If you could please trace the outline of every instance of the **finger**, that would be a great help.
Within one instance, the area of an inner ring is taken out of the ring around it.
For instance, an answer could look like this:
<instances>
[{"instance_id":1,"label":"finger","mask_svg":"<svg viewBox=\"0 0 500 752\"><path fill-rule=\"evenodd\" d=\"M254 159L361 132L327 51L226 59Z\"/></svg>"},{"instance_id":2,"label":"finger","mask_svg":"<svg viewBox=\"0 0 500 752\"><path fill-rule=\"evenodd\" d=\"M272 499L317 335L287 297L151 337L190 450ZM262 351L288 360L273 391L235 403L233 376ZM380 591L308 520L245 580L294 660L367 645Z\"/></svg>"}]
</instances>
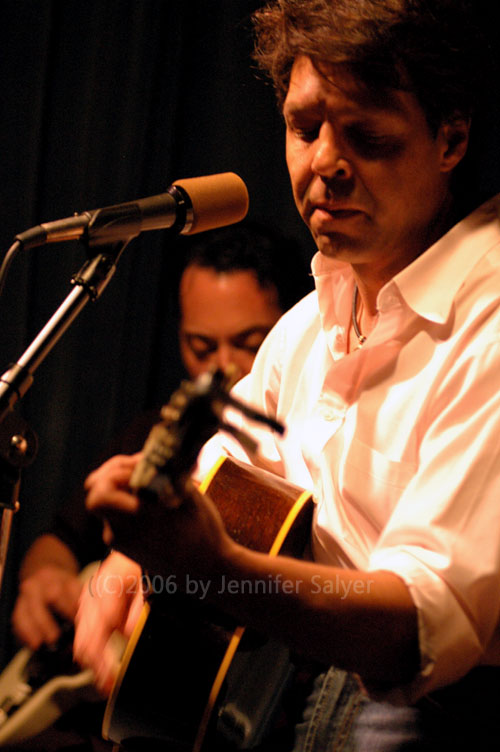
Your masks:
<instances>
[{"instance_id":1,"label":"finger","mask_svg":"<svg viewBox=\"0 0 500 752\"><path fill-rule=\"evenodd\" d=\"M49 601L50 607L54 610L61 616L69 621L73 622L77 612L80 594L83 586L82 582L76 577L70 576L66 581L61 582L56 594Z\"/></svg>"},{"instance_id":2,"label":"finger","mask_svg":"<svg viewBox=\"0 0 500 752\"><path fill-rule=\"evenodd\" d=\"M78 609L75 620L75 635L73 648L75 659L82 665L91 667L95 669L110 637L115 630L121 630L125 620L131 598L130 594L133 590L134 582L129 582L124 574L116 573L108 567L103 566L98 574L92 578L82 592Z\"/></svg>"},{"instance_id":3,"label":"finger","mask_svg":"<svg viewBox=\"0 0 500 752\"><path fill-rule=\"evenodd\" d=\"M101 468L89 476L84 483L85 490L89 490L94 486L103 483L127 488L133 468L128 466L115 466L108 468Z\"/></svg>"},{"instance_id":4,"label":"finger","mask_svg":"<svg viewBox=\"0 0 500 752\"><path fill-rule=\"evenodd\" d=\"M12 615L12 628L15 636L19 643L28 647L32 650L37 650L44 643L44 635L36 623L30 617L28 612L28 618L25 611L17 604ZM53 632L57 640L57 632Z\"/></svg>"},{"instance_id":5,"label":"finger","mask_svg":"<svg viewBox=\"0 0 500 752\"><path fill-rule=\"evenodd\" d=\"M13 611L12 620L14 632L18 638L32 649L37 649L44 642L48 644L56 643L60 636L60 625L57 620L56 614L72 622L76 613L81 584L78 578L73 574L55 567L44 567L21 583L18 597Z\"/></svg>"},{"instance_id":6,"label":"finger","mask_svg":"<svg viewBox=\"0 0 500 752\"><path fill-rule=\"evenodd\" d=\"M95 483L90 489L86 498L86 507L91 512L111 510L115 509L129 514L133 514L137 512L139 507L139 500L136 496L116 488L114 485L107 481Z\"/></svg>"},{"instance_id":7,"label":"finger","mask_svg":"<svg viewBox=\"0 0 500 752\"><path fill-rule=\"evenodd\" d=\"M114 535L111 527L108 521L104 517L103 522L103 529L102 538L104 543L108 546L112 546L114 538Z\"/></svg>"},{"instance_id":8,"label":"finger","mask_svg":"<svg viewBox=\"0 0 500 752\"><path fill-rule=\"evenodd\" d=\"M100 596L99 580L97 577L94 581L90 581L82 592L79 607L75 619L75 634L73 646L74 659L83 666L94 668L98 657L103 650L115 626L114 622L107 617L104 601Z\"/></svg>"},{"instance_id":9,"label":"finger","mask_svg":"<svg viewBox=\"0 0 500 752\"><path fill-rule=\"evenodd\" d=\"M72 622L77 610L79 597L82 587L82 581L74 574L58 568L50 567L39 571L37 575L26 581L26 587L35 595L32 599L35 604L39 602L53 612Z\"/></svg>"},{"instance_id":10,"label":"finger","mask_svg":"<svg viewBox=\"0 0 500 752\"><path fill-rule=\"evenodd\" d=\"M131 636L142 612L145 607L143 597L136 599L130 611L126 622L124 628L124 636L128 638Z\"/></svg>"},{"instance_id":11,"label":"finger","mask_svg":"<svg viewBox=\"0 0 500 752\"><path fill-rule=\"evenodd\" d=\"M94 682L97 689L104 697L108 697L113 687L118 671L118 664L115 653L108 643L104 649L97 664L94 669Z\"/></svg>"},{"instance_id":12,"label":"finger","mask_svg":"<svg viewBox=\"0 0 500 752\"><path fill-rule=\"evenodd\" d=\"M83 486L86 488L94 483L99 478L103 475L109 474L114 475L118 474L125 478L134 468L141 455L139 452L133 455L117 455L108 460L88 475Z\"/></svg>"},{"instance_id":13,"label":"finger","mask_svg":"<svg viewBox=\"0 0 500 752\"><path fill-rule=\"evenodd\" d=\"M12 617L13 630L19 640L33 650L37 650L43 643L50 644L56 643L60 636L61 632L60 628L49 609L44 604L39 601L35 601L21 597L16 604Z\"/></svg>"}]
</instances>

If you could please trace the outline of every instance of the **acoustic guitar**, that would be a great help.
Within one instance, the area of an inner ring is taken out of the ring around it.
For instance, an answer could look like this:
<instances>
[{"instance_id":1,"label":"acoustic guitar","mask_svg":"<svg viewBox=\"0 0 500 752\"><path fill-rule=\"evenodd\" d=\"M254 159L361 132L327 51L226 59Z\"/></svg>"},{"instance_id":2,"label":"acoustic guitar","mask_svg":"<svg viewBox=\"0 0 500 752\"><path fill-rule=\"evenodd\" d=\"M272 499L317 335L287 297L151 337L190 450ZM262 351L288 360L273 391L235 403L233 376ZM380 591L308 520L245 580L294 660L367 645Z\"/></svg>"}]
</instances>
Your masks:
<instances>
[{"instance_id":1,"label":"acoustic guitar","mask_svg":"<svg viewBox=\"0 0 500 752\"><path fill-rule=\"evenodd\" d=\"M103 735L127 750L163 749L171 751L208 752L223 749L251 749L264 739L273 725L280 699L293 673L293 665L284 646L247 630L206 603L203 588L214 587L239 588L251 598L270 593L281 584L273 581L206 583L187 580L183 582L152 577L149 582L152 595L146 603L125 651L119 673L107 704L103 722ZM223 456L200 487L217 505L229 535L242 545L261 552L301 556L309 537L313 504L310 494L269 472ZM163 422L153 428L144 448L144 456L130 483L146 501L151 492L168 502L170 491L193 466L200 447L218 426L230 431L248 446L250 439L222 421L222 407L229 402L254 419L276 426L264 416L230 398L224 376L218 372L202 382L185 382L162 413Z\"/></svg>"}]
</instances>

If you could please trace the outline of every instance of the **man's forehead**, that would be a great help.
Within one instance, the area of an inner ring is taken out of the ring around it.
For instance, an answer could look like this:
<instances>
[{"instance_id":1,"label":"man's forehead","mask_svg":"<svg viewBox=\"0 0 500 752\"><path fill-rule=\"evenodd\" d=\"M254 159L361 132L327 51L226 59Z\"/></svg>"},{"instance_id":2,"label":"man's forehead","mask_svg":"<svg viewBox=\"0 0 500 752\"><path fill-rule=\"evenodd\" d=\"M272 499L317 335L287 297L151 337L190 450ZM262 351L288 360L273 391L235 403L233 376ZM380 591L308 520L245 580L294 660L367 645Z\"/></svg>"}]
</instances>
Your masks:
<instances>
[{"instance_id":1,"label":"man's forehead","mask_svg":"<svg viewBox=\"0 0 500 752\"><path fill-rule=\"evenodd\" d=\"M309 58L299 57L293 64L288 91L284 104L284 110L285 114L299 108L309 100L313 103L318 95L318 82L323 84L326 91L339 94L342 98L363 110L375 112L391 111L395 113L402 112L404 108L402 98L410 93L402 90L385 86L370 84L357 75L351 66L344 64L334 64L323 61L313 61ZM307 75L313 72L317 74L316 79Z\"/></svg>"}]
</instances>

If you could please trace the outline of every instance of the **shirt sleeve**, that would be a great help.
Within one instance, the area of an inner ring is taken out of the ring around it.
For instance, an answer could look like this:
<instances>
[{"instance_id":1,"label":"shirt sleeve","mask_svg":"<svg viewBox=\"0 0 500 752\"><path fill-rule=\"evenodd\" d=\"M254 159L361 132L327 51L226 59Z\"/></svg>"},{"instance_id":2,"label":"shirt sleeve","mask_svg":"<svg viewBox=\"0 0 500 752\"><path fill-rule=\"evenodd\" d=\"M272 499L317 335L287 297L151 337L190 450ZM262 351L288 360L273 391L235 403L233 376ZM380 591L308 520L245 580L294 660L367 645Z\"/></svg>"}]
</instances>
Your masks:
<instances>
[{"instance_id":1,"label":"shirt sleeve","mask_svg":"<svg viewBox=\"0 0 500 752\"><path fill-rule=\"evenodd\" d=\"M475 346L462 356L432 399L432 412L428 417L428 427L420 441L418 470L404 491L370 558L369 570L391 570L405 580L418 611L419 635L422 662L420 673L412 685L404 689L405 700L413 701L424 693L457 680L479 663L496 663L489 658L489 649L500 617L500 392L498 385L500 370L500 343L493 341L480 348Z\"/></svg>"}]
</instances>

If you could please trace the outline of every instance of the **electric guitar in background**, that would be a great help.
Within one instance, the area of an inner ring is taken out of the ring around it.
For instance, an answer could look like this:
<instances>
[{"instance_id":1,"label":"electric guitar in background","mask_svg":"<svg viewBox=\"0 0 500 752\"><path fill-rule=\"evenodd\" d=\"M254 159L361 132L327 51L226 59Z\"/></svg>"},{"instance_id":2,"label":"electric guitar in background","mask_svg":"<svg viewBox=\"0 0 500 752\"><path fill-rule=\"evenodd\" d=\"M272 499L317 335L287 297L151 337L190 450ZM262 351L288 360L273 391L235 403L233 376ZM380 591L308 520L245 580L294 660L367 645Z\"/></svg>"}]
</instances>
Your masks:
<instances>
[{"instance_id":1,"label":"electric guitar in background","mask_svg":"<svg viewBox=\"0 0 500 752\"><path fill-rule=\"evenodd\" d=\"M294 671L287 649L279 643L250 632L204 602L200 582L171 583L170 592L165 581L161 580L161 594L155 596L155 577L151 581L152 596L147 602L126 648L117 679L107 704L103 724L103 735L128 751L154 748L190 752L211 752L222 749L251 749L263 740L275 723L281 696ZM310 494L271 473L228 458L221 458L201 486L217 506L229 534L242 545L273 555L284 554L300 557L309 539L312 505ZM224 374L217 372L194 382L185 382L162 411L162 422L153 428L144 448L144 457L133 474L131 484L145 500L151 492L168 503L170 490L193 468L201 445L220 427L231 432L245 446L257 449L249 437L223 422L222 413L224 406L229 403L253 419L269 424L272 429L282 430L280 426L229 396L229 381ZM217 586L246 588L250 598L271 592L279 583L263 581L259 583L224 583Z\"/></svg>"},{"instance_id":2,"label":"electric guitar in background","mask_svg":"<svg viewBox=\"0 0 500 752\"><path fill-rule=\"evenodd\" d=\"M0 674L0 748L25 741L45 730L58 720L62 715L80 703L103 701L93 686L93 675L90 669L83 670L72 661L73 625L67 621L61 624L62 635L55 646L42 646L38 651L33 651L26 647L20 649ZM83 583L89 582L99 566L99 562L93 562L83 569L80 577ZM115 647L117 666L121 658L125 645L125 639L117 634L112 637Z\"/></svg>"}]
</instances>

